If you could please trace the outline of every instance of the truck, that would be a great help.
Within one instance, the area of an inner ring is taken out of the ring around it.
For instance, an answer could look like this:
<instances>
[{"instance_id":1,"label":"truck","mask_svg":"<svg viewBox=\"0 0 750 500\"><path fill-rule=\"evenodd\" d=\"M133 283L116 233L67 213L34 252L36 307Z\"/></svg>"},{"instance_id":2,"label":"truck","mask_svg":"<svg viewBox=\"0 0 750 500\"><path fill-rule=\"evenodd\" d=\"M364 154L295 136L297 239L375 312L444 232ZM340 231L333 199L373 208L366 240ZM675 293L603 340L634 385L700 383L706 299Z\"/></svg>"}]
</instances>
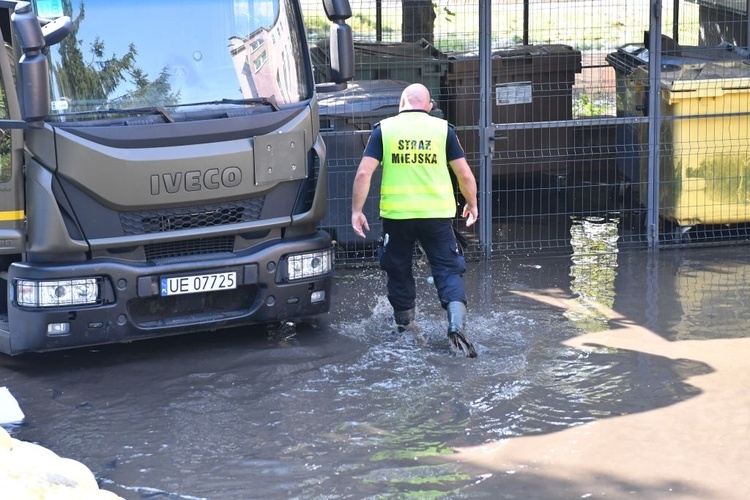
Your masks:
<instances>
[{"instance_id":1,"label":"truck","mask_svg":"<svg viewBox=\"0 0 750 500\"><path fill-rule=\"evenodd\" d=\"M332 237L319 228L326 211L326 149L319 130L317 93L343 90L353 75L353 49L349 0L322 0L330 25L332 67L329 81L315 84L299 0L58 0L0 1L0 25L6 50L0 50L1 109L0 132L0 286L0 352L10 355L59 350L311 317L329 311L334 268Z\"/></svg>"}]
</instances>

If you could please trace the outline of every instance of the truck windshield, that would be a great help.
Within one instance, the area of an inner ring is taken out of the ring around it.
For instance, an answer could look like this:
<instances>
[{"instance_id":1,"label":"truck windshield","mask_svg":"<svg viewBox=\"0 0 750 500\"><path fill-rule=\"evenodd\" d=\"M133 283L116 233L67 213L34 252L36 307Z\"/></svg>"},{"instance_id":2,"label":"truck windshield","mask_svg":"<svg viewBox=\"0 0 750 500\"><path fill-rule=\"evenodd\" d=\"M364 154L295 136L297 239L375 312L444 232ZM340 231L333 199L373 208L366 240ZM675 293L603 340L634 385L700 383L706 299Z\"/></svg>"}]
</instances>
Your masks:
<instances>
[{"instance_id":1,"label":"truck windshield","mask_svg":"<svg viewBox=\"0 0 750 500\"><path fill-rule=\"evenodd\" d=\"M281 106L310 98L313 84L303 62L307 57L304 42L304 29L300 24L296 0L133 0L126 2L107 0L35 0L36 12L42 19L70 15L74 26L67 38L49 50L52 85L52 115L66 115L66 120L75 119L76 113L120 109L189 106L233 106L255 104L271 101Z\"/></svg>"}]
</instances>

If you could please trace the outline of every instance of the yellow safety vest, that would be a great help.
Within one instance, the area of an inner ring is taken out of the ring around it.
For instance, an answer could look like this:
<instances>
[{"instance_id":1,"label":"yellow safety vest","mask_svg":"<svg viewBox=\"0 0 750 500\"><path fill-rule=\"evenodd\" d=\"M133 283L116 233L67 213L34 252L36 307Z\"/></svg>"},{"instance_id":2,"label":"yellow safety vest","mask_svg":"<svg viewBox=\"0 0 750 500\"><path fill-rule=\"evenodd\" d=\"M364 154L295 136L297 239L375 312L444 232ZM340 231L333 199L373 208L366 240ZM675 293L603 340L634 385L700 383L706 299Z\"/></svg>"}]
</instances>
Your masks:
<instances>
[{"instance_id":1,"label":"yellow safety vest","mask_svg":"<svg viewBox=\"0 0 750 500\"><path fill-rule=\"evenodd\" d=\"M392 219L449 218L456 217L456 202L446 156L446 147L448 122L423 112L411 111L380 121L383 146L383 170L381 186L380 217Z\"/></svg>"}]
</instances>

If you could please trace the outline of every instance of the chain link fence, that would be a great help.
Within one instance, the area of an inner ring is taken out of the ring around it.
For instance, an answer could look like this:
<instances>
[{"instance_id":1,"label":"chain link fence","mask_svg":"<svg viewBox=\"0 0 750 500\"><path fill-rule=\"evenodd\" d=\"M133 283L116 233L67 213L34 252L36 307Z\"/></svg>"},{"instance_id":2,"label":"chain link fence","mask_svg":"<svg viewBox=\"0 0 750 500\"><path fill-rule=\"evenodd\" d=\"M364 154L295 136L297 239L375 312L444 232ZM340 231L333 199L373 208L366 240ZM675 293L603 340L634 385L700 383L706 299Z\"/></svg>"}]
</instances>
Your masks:
<instances>
[{"instance_id":1,"label":"chain link fence","mask_svg":"<svg viewBox=\"0 0 750 500\"><path fill-rule=\"evenodd\" d=\"M350 21L355 37L355 80L345 92L321 95L321 129L328 145L329 211L323 225L338 243L340 262L370 261L376 254L380 226L375 222L370 239L357 239L350 228L351 183L372 126L383 118L396 113L400 92L408 83L421 82L430 89L437 113L455 126L480 186L480 223L469 229L457 218L456 225L469 241L467 256L478 258L517 252L612 252L632 248L734 243L747 241L750 216L750 188L747 183L750 158L750 76L747 4L744 0L703 0L663 2L644 0L514 1L350 0L354 14ZM304 4L315 75L322 80L327 70L328 21L319 17L317 1ZM378 221L377 177L365 210L370 221Z\"/></svg>"}]
</instances>

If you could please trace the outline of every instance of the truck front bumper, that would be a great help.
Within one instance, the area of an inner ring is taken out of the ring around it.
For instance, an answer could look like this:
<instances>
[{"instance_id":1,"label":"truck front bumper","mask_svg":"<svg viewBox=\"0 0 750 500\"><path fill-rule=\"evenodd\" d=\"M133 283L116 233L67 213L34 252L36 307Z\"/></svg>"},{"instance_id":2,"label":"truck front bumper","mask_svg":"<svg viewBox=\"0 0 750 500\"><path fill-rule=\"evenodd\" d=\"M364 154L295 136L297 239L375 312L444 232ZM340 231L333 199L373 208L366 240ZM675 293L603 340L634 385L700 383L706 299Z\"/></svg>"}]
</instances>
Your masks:
<instances>
[{"instance_id":1,"label":"truck front bumper","mask_svg":"<svg viewBox=\"0 0 750 500\"><path fill-rule=\"evenodd\" d=\"M273 242L262 249L244 254L186 261L137 265L110 260L100 260L64 265L41 265L18 263L11 265L8 275L9 290L7 331L0 330L0 352L15 354L30 351L38 352L120 342L300 318L329 311L333 274L333 250L330 238L325 232L318 232L315 237ZM96 283L98 294L96 303L50 307L29 307L19 303L15 287L17 283L39 281L52 282L56 280L74 282ZM196 276L232 273L237 284L234 288L165 296L163 279L173 277L192 279ZM291 255L309 264L309 259L324 256L329 260L317 271L313 260L313 273L290 277L287 263Z\"/></svg>"}]
</instances>

